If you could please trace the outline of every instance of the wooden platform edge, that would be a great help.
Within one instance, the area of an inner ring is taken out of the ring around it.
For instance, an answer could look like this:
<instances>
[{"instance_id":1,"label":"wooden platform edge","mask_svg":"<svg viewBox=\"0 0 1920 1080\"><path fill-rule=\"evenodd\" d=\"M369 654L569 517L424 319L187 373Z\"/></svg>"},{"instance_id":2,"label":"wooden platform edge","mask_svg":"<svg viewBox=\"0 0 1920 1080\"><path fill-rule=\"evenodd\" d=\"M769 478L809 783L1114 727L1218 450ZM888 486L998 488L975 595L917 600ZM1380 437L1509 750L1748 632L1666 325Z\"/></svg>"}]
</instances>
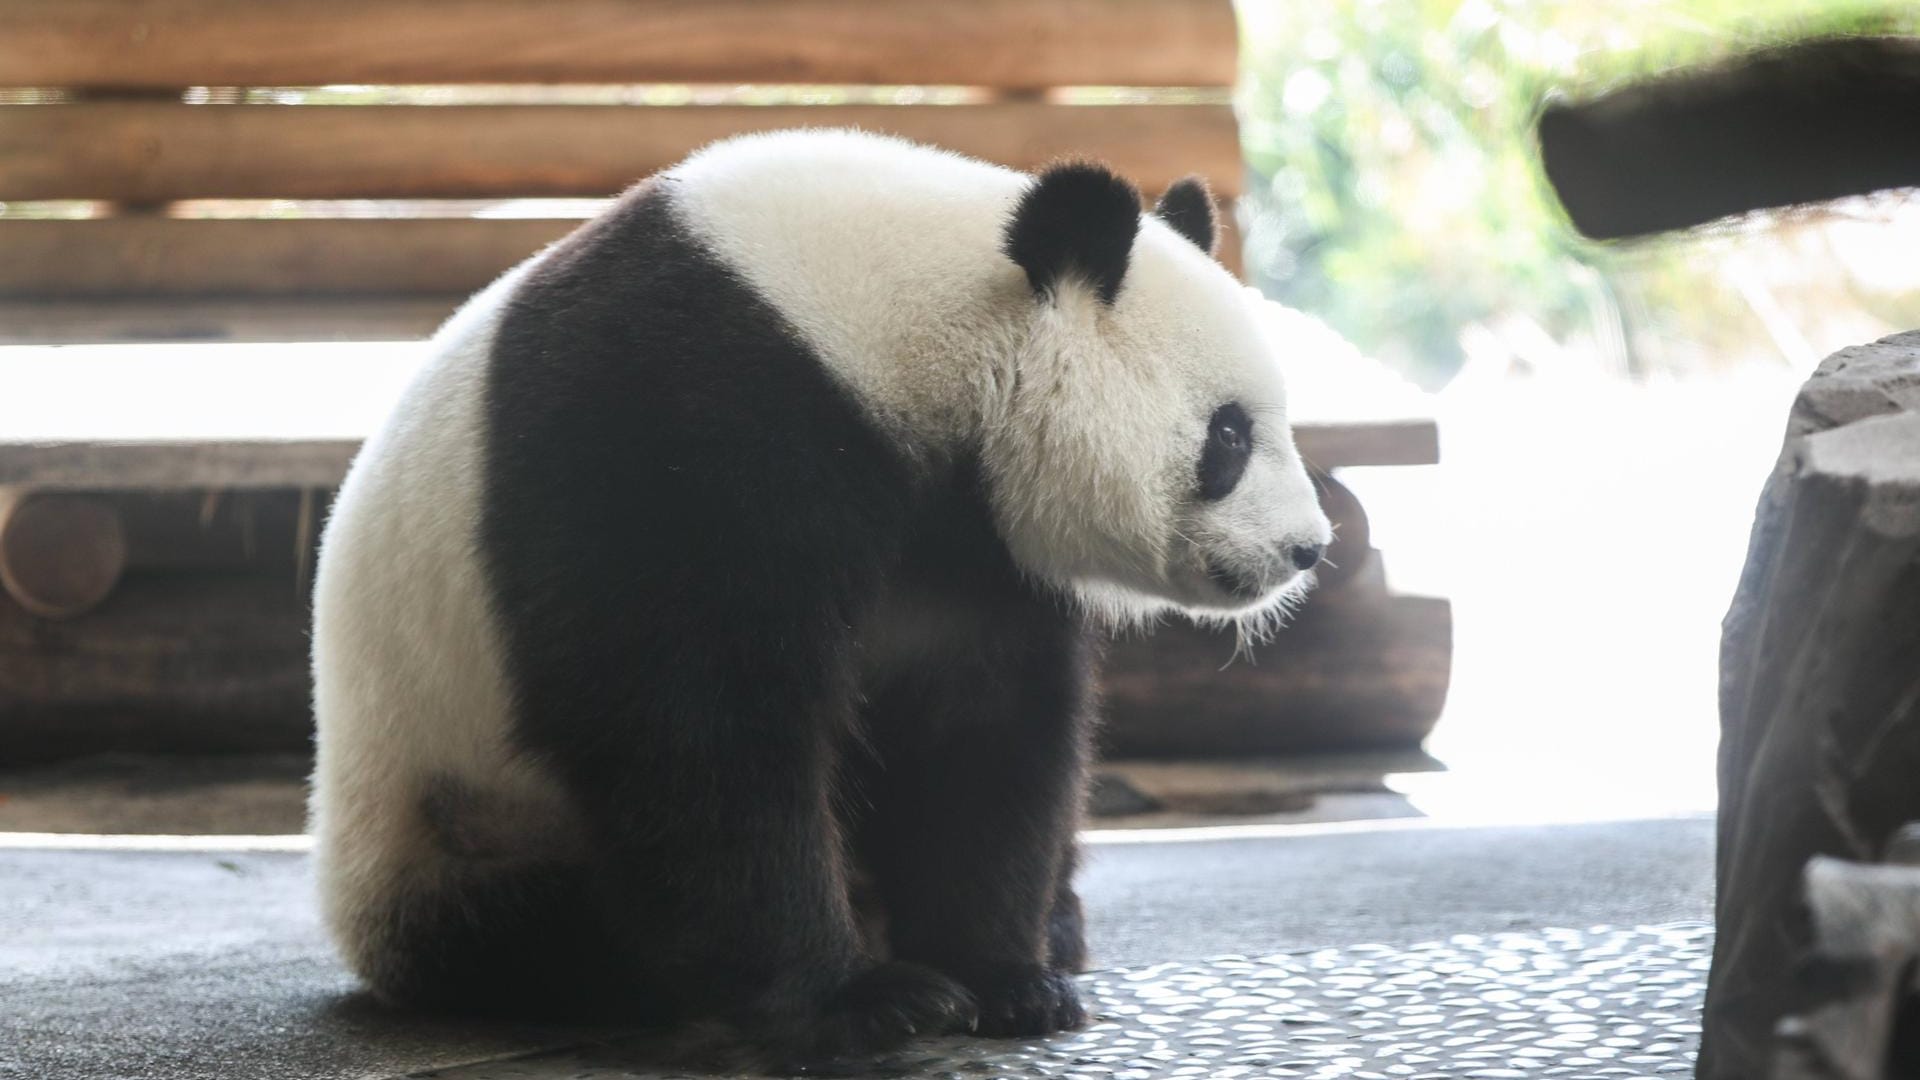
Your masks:
<instances>
[{"instance_id":1,"label":"wooden platform edge","mask_svg":"<svg viewBox=\"0 0 1920 1080\"><path fill-rule=\"evenodd\" d=\"M332 488L339 485L360 445L360 439L194 441L45 441L0 443L0 485L66 490L218 488Z\"/></svg>"},{"instance_id":2,"label":"wooden platform edge","mask_svg":"<svg viewBox=\"0 0 1920 1080\"><path fill-rule=\"evenodd\" d=\"M1437 420L1425 416L1379 420L1361 420L1297 421L1294 426L1296 442L1301 454L1310 466L1329 471L1346 467L1432 465L1441 461Z\"/></svg>"},{"instance_id":3,"label":"wooden platform edge","mask_svg":"<svg viewBox=\"0 0 1920 1080\"><path fill-rule=\"evenodd\" d=\"M339 485L361 442L356 438L266 440L42 440L0 443L0 486L27 486L68 490L214 488L329 488ZM1437 427L1432 420L1404 420L1379 423L1298 424L1294 432L1303 454L1319 467L1434 464L1437 460Z\"/></svg>"}]
</instances>

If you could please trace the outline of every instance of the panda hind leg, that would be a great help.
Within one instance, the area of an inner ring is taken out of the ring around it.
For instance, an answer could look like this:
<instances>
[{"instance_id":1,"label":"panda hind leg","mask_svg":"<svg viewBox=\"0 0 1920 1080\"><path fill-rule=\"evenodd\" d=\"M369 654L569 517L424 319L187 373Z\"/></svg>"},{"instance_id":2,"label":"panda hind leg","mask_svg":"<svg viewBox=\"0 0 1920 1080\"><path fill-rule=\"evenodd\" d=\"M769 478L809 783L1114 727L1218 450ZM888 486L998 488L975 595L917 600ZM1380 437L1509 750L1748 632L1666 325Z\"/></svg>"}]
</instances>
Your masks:
<instances>
[{"instance_id":1,"label":"panda hind leg","mask_svg":"<svg viewBox=\"0 0 1920 1080\"><path fill-rule=\"evenodd\" d=\"M587 854L563 839L572 830L553 807L488 792L441 776L428 784L415 807L427 841L395 871L382 902L358 912L359 939L375 947L358 950L362 972L377 995L395 1004L425 1010L566 1022L627 1021L652 1015L651 1003L640 1000L631 966L619 956L597 914Z\"/></svg>"},{"instance_id":2,"label":"panda hind leg","mask_svg":"<svg viewBox=\"0 0 1920 1080\"><path fill-rule=\"evenodd\" d=\"M382 925L373 932L382 943L359 967L375 995L391 1004L421 1011L557 1022L631 1021L651 1015L649 1003L636 999L634 986L590 917L586 875L576 867L522 863L511 867L458 866L438 873L430 885L413 885L369 917Z\"/></svg>"}]
</instances>

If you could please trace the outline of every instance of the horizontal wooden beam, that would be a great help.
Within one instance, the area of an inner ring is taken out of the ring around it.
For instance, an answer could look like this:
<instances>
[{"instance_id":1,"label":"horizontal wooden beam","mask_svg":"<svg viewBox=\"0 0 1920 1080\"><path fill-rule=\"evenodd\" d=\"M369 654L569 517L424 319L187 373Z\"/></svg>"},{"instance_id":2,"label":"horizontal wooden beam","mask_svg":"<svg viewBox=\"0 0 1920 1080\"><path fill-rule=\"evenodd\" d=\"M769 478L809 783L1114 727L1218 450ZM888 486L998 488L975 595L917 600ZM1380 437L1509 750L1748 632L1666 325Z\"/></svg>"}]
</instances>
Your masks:
<instances>
[{"instance_id":1,"label":"horizontal wooden beam","mask_svg":"<svg viewBox=\"0 0 1920 1080\"><path fill-rule=\"evenodd\" d=\"M0 83L12 86L148 87L467 83L697 83L934 84L1034 88L1069 85L1222 86L1233 82L1238 44L1231 0L646 0L327 0L11 0L0 6Z\"/></svg>"},{"instance_id":2,"label":"horizontal wooden beam","mask_svg":"<svg viewBox=\"0 0 1920 1080\"><path fill-rule=\"evenodd\" d=\"M475 291L506 269L581 224L577 219L404 218L400 219L178 219L153 215L71 220L0 220L0 297L154 295L304 295L460 293Z\"/></svg>"},{"instance_id":3,"label":"horizontal wooden beam","mask_svg":"<svg viewBox=\"0 0 1920 1080\"><path fill-rule=\"evenodd\" d=\"M181 218L131 215L80 219L0 219L0 300L186 296L375 297L472 293L516 263L580 225L579 218ZM1238 273L1238 242L1229 230L1219 256Z\"/></svg>"},{"instance_id":4,"label":"horizontal wooden beam","mask_svg":"<svg viewBox=\"0 0 1920 1080\"><path fill-rule=\"evenodd\" d=\"M98 344L398 341L427 337L467 295L413 294L392 296L283 297L197 297L39 298L0 300L0 346Z\"/></svg>"},{"instance_id":5,"label":"horizontal wooden beam","mask_svg":"<svg viewBox=\"0 0 1920 1080\"><path fill-rule=\"evenodd\" d=\"M305 106L98 102L61 105L0 106L0 200L97 199L149 203L198 198L377 199L611 195L708 143L733 134L797 127L853 127L894 134L1025 170L1064 156L1101 159L1148 190L1158 191L1185 174L1200 173L1224 196L1240 192L1242 165L1235 117L1226 105L1052 105L1036 102L941 106Z\"/></svg>"},{"instance_id":6,"label":"horizontal wooden beam","mask_svg":"<svg viewBox=\"0 0 1920 1080\"><path fill-rule=\"evenodd\" d=\"M359 439L316 439L312 440L98 441L82 440L0 444L0 484L71 491L124 489L135 490L337 488L360 445Z\"/></svg>"}]
</instances>

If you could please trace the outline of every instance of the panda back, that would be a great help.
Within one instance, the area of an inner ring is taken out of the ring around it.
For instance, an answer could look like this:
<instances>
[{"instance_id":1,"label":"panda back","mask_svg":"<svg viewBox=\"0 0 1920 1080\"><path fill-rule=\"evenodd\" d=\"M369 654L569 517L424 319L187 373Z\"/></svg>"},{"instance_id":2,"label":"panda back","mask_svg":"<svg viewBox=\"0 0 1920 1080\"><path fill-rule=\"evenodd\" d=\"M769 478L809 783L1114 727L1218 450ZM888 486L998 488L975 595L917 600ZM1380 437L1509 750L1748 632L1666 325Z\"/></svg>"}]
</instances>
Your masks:
<instances>
[{"instance_id":1,"label":"panda back","mask_svg":"<svg viewBox=\"0 0 1920 1080\"><path fill-rule=\"evenodd\" d=\"M695 239L780 314L867 411L900 442L947 450L970 435L1000 363L1013 354L1032 308L1023 277L1000 250L1009 209L1030 181L1023 174L940 150L853 130L806 130L747 136L717 143L667 173L677 211Z\"/></svg>"}]
</instances>

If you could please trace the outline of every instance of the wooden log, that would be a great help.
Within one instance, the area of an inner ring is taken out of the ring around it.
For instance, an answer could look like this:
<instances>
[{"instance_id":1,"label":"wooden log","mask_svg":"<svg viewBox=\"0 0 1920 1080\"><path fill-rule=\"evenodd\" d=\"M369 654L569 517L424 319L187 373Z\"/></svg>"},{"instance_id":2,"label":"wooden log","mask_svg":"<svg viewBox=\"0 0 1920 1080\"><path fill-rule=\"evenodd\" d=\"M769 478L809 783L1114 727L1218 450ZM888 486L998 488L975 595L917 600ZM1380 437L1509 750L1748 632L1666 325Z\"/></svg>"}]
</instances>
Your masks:
<instances>
[{"instance_id":1,"label":"wooden log","mask_svg":"<svg viewBox=\"0 0 1920 1080\"><path fill-rule=\"evenodd\" d=\"M125 0L13 0L0 7L0 81L13 86L129 87L499 83L686 83L934 84L1021 88L1064 86L1227 86L1234 80L1237 51L1235 18L1229 0L957 0L928 5L917 0L553 0L536 4L512 0L146 0L130 10Z\"/></svg>"},{"instance_id":2,"label":"wooden log","mask_svg":"<svg viewBox=\"0 0 1920 1080\"><path fill-rule=\"evenodd\" d=\"M739 133L799 127L849 127L894 134L1028 171L1066 155L1098 158L1154 194L1186 174L1199 173L1224 197L1239 194L1243 168L1235 116L1227 105L1055 105L1039 102L936 106L389 106L188 105L134 102L100 102L65 105L0 106L0 199L97 199L148 204L195 198L370 199L609 196L716 139Z\"/></svg>"},{"instance_id":3,"label":"wooden log","mask_svg":"<svg viewBox=\"0 0 1920 1080\"><path fill-rule=\"evenodd\" d=\"M113 506L125 526L129 570L220 570L294 574L311 565L317 548L317 533L330 505L329 493L311 491L226 489L201 491L104 491L97 497Z\"/></svg>"},{"instance_id":4,"label":"wooden log","mask_svg":"<svg viewBox=\"0 0 1920 1080\"><path fill-rule=\"evenodd\" d=\"M1824 361L1795 403L1782 456L1760 499L1745 570L1725 623L1721 659L1721 721L1717 936L1707 993L1699 1077L1720 1080L1767 1075L1775 1023L1797 1002L1797 989L1783 960L1805 952L1812 938L1800 892L1801 870L1814 855L1870 861L1899 826L1920 812L1920 610L1920 332L1840 352Z\"/></svg>"},{"instance_id":5,"label":"wooden log","mask_svg":"<svg viewBox=\"0 0 1920 1080\"><path fill-rule=\"evenodd\" d=\"M8 598L0 595L0 718L0 760L17 763L105 751L303 751L310 744L307 603L294 575L152 574L135 571L100 608L80 619L50 623L30 616Z\"/></svg>"},{"instance_id":6,"label":"wooden log","mask_svg":"<svg viewBox=\"0 0 1920 1080\"><path fill-rule=\"evenodd\" d=\"M1124 639L1112 645L1102 679L1106 719L1102 731L1103 753L1110 757L1201 758L1417 746L1431 730L1445 701L1451 673L1451 606L1445 599L1385 595L1362 589L1341 589L1314 596L1274 641L1254 649L1252 658L1234 657L1235 635L1173 623L1146 637Z\"/></svg>"},{"instance_id":7,"label":"wooden log","mask_svg":"<svg viewBox=\"0 0 1920 1080\"><path fill-rule=\"evenodd\" d=\"M1538 132L1544 169L1577 228L1590 237L1614 239L1683 228L1742 213L1920 184L1920 142L1912 137L1913 117L1920 112L1920 42L1904 38L1836 37L1799 42L1625 86L1590 101L1553 103L1542 112Z\"/></svg>"},{"instance_id":8,"label":"wooden log","mask_svg":"<svg viewBox=\"0 0 1920 1080\"><path fill-rule=\"evenodd\" d=\"M66 619L94 609L109 596L128 563L127 537L117 510L105 500L66 493L35 492L17 488L0 488L0 585L26 612L41 618Z\"/></svg>"},{"instance_id":9,"label":"wooden log","mask_svg":"<svg viewBox=\"0 0 1920 1080\"><path fill-rule=\"evenodd\" d=\"M0 716L0 759L18 761L105 750L298 750L308 739L305 599L294 574L169 573L135 570L103 605L83 620L41 623L0 597ZM1449 605L1443 600L1375 597L1370 602L1311 604L1294 627L1260 652L1257 666L1242 660L1221 671L1232 640L1174 627L1162 632L1150 657L1139 661L1140 641L1116 645L1105 681L1110 720L1105 738L1109 752L1132 757L1199 757L1414 745L1425 735L1445 695L1450 645Z\"/></svg>"}]
</instances>

